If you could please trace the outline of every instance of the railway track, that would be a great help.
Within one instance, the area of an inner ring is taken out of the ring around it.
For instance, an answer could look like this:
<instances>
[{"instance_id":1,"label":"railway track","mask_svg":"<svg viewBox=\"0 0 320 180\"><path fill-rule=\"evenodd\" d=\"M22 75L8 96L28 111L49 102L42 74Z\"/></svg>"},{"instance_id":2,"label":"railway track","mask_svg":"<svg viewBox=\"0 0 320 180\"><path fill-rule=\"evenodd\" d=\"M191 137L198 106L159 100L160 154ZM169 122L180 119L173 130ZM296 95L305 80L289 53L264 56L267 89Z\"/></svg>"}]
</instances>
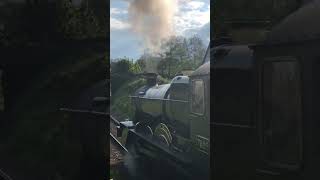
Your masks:
<instances>
[{"instance_id":1,"label":"railway track","mask_svg":"<svg viewBox=\"0 0 320 180\"><path fill-rule=\"evenodd\" d=\"M110 122L115 125L118 126L120 125L120 122L112 115L110 115L110 119L111 121Z\"/></svg>"},{"instance_id":2,"label":"railway track","mask_svg":"<svg viewBox=\"0 0 320 180\"><path fill-rule=\"evenodd\" d=\"M124 154L128 153L128 151L121 143L114 135L110 132L111 141L117 146L120 151Z\"/></svg>"},{"instance_id":3,"label":"railway track","mask_svg":"<svg viewBox=\"0 0 320 180\"><path fill-rule=\"evenodd\" d=\"M128 153L128 151L122 144L116 136L117 136L116 134L116 130L117 126L120 126L120 123L114 116L110 115L111 124L110 125L110 135L112 142L114 142L119 148L124 153ZM112 128L111 126L112 123Z\"/></svg>"},{"instance_id":4,"label":"railway track","mask_svg":"<svg viewBox=\"0 0 320 180\"><path fill-rule=\"evenodd\" d=\"M126 147L124 147L120 141L120 137L119 140L116 136L116 127L120 125L119 121L114 118L114 117L110 115L110 130L109 134L110 138L110 156L111 164L116 164L123 163L124 156L128 153L128 151Z\"/></svg>"}]
</instances>

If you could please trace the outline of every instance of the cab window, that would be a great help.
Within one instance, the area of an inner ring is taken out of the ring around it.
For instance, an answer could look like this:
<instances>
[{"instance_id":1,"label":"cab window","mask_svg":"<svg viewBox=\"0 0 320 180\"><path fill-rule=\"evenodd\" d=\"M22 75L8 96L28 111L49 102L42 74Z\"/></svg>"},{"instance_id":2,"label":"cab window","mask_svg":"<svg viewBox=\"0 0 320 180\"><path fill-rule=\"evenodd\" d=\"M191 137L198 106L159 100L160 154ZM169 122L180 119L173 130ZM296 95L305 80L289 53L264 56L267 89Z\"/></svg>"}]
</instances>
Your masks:
<instances>
[{"instance_id":1,"label":"cab window","mask_svg":"<svg viewBox=\"0 0 320 180\"><path fill-rule=\"evenodd\" d=\"M4 95L3 80L3 72L0 68L0 112L3 111L4 111Z\"/></svg>"},{"instance_id":2,"label":"cab window","mask_svg":"<svg viewBox=\"0 0 320 180\"><path fill-rule=\"evenodd\" d=\"M204 114L204 84L203 80L193 80L192 83L192 87L191 106L191 110L193 113L200 114Z\"/></svg>"}]
</instances>

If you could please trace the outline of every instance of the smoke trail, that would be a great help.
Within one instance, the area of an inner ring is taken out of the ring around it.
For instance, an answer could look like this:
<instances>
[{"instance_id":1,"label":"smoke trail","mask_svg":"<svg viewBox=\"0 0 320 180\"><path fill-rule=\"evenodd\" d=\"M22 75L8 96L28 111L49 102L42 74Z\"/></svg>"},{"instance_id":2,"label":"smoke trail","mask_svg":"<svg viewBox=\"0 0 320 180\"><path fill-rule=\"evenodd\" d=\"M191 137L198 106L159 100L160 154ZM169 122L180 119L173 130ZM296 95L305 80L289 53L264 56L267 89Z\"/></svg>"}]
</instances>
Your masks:
<instances>
[{"instance_id":1,"label":"smoke trail","mask_svg":"<svg viewBox=\"0 0 320 180\"><path fill-rule=\"evenodd\" d=\"M145 48L150 50L152 52L156 52L159 50L159 46L162 40L167 38L173 34L173 20L174 14L176 10L177 4L176 0L129 0L129 6L128 11L130 24L133 31L140 35L143 39Z\"/></svg>"}]
</instances>

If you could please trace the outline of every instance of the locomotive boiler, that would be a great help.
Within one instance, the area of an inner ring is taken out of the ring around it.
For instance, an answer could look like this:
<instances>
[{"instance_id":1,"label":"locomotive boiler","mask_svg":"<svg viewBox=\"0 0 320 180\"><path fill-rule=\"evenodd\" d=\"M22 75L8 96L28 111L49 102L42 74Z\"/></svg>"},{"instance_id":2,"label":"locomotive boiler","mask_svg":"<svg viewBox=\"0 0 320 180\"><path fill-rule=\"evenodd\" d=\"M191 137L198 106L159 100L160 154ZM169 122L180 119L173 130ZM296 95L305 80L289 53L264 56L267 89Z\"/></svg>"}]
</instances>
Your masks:
<instances>
[{"instance_id":1,"label":"locomotive boiler","mask_svg":"<svg viewBox=\"0 0 320 180\"><path fill-rule=\"evenodd\" d=\"M187 132L186 128L182 128L188 126L187 118L188 120L187 111L188 113L189 82L189 77L181 75L176 77L172 79L171 83L167 84L160 85L156 84L156 74L145 74L146 78L149 79L147 85L142 87L137 90L134 96L131 96L133 104L136 109L135 116L135 120L139 122L138 127L144 125L149 128L145 129L139 129L141 133L148 133L153 134L152 129L156 129L158 124L162 122L172 127L175 126L176 133L182 134L186 134ZM167 146L171 142L171 138L162 138L162 140Z\"/></svg>"}]
</instances>

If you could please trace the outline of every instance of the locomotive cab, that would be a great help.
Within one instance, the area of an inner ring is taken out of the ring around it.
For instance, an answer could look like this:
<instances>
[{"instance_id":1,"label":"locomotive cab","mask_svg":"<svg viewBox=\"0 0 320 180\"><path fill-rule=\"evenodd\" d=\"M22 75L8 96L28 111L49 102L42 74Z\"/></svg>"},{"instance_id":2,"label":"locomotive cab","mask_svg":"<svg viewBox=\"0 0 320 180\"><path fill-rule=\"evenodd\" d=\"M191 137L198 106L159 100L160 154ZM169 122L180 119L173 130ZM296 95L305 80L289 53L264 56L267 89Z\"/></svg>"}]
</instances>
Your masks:
<instances>
[{"instance_id":1,"label":"locomotive cab","mask_svg":"<svg viewBox=\"0 0 320 180\"><path fill-rule=\"evenodd\" d=\"M190 93L189 90L190 87L189 82L189 77L187 76L176 76L176 77L172 79L170 87L168 91L168 101L166 101L165 107L165 114L166 118L170 124L172 124L173 125L175 130L178 135L185 138L189 138L190 134L190 130L189 127L190 123L188 118L189 104L189 99L188 98Z\"/></svg>"},{"instance_id":2,"label":"locomotive cab","mask_svg":"<svg viewBox=\"0 0 320 180\"><path fill-rule=\"evenodd\" d=\"M189 155L192 157L194 166L196 167L198 172L205 172L201 175L209 174L210 155L210 61L207 61L194 72L190 77L190 92L189 105L190 133L190 139L193 145ZM209 56L210 51L208 51L207 57Z\"/></svg>"}]
</instances>

